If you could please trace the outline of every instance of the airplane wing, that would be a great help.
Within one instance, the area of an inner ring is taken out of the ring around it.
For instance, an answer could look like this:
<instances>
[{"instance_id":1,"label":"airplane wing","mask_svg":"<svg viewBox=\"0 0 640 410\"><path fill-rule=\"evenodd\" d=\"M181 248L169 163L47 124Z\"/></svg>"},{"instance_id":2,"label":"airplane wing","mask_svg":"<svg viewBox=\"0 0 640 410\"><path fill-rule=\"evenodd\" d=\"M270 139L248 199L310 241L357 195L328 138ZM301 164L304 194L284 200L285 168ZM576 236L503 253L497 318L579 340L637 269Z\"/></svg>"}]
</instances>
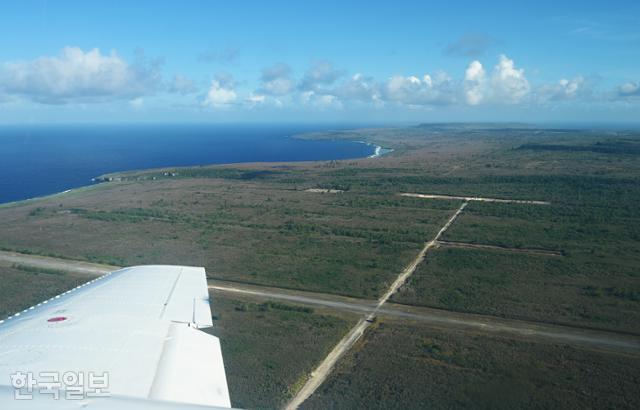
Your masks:
<instances>
[{"instance_id":1,"label":"airplane wing","mask_svg":"<svg viewBox=\"0 0 640 410\"><path fill-rule=\"evenodd\" d=\"M205 272L203 268L176 266L138 266L115 271L41 303L0 322L0 409L116 408L120 409L173 408L230 408L230 401L219 340L197 329L212 326Z\"/></svg>"}]
</instances>

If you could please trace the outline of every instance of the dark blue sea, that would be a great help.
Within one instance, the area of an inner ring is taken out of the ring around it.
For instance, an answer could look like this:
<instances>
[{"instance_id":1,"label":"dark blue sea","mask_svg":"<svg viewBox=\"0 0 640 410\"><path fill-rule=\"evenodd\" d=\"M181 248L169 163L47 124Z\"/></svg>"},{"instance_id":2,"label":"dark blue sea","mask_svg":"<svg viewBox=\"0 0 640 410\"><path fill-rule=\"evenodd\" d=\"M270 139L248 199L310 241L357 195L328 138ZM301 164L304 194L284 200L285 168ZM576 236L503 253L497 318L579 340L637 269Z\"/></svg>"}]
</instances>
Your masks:
<instances>
[{"instance_id":1,"label":"dark blue sea","mask_svg":"<svg viewBox=\"0 0 640 410\"><path fill-rule=\"evenodd\" d=\"M349 159L370 156L376 148L362 143L343 141L314 141L295 139L289 136L305 132L345 128L337 126L283 125L81 125L57 126L0 126L0 203L4 203L51 194L91 184L94 177L111 172L173 166L184 166L229 163Z\"/></svg>"}]
</instances>

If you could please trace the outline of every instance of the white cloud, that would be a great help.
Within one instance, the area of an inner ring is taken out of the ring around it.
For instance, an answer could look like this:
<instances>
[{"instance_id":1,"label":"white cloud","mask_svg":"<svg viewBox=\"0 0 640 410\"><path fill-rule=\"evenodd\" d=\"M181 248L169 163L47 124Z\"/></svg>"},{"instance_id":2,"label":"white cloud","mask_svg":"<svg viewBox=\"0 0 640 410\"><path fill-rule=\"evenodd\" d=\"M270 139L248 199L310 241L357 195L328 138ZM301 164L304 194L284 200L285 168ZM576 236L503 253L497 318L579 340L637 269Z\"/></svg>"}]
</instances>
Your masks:
<instances>
[{"instance_id":1,"label":"white cloud","mask_svg":"<svg viewBox=\"0 0 640 410\"><path fill-rule=\"evenodd\" d=\"M316 91L323 86L331 86L339 78L343 75L343 71L337 69L328 61L323 60L321 61L317 61L313 63L311 68L306 72L300 84L299 88L304 91L312 90Z\"/></svg>"},{"instance_id":2,"label":"white cloud","mask_svg":"<svg viewBox=\"0 0 640 410\"><path fill-rule=\"evenodd\" d=\"M264 69L261 76L261 86L252 92L238 97L234 84L230 86L214 81L205 104L219 107L233 104L239 107L276 107L300 105L322 110L352 108L357 109L365 106L380 107L391 105L411 109L450 105L499 105L525 103L543 103L549 101L575 100L588 101L594 98L590 81L580 76L569 79L562 79L553 84L531 86L522 68L517 67L513 60L504 55L500 55L498 62L491 70L487 70L479 60L472 60L464 71L462 78L455 79L446 72L441 71L434 74L414 75L394 75L383 82L359 73L347 78L340 79L343 72L326 62L315 63L297 84L288 65L280 63ZM640 93L640 84L628 83L620 87L620 94L632 95Z\"/></svg>"},{"instance_id":3,"label":"white cloud","mask_svg":"<svg viewBox=\"0 0 640 410\"><path fill-rule=\"evenodd\" d=\"M429 77L425 76L425 81L424 83L418 78L414 76L405 77L400 75L397 75L390 78L385 85L385 95L387 99L401 101L413 100L415 97L424 87L428 87L431 82Z\"/></svg>"},{"instance_id":4,"label":"white cloud","mask_svg":"<svg viewBox=\"0 0 640 410\"><path fill-rule=\"evenodd\" d=\"M292 87L293 81L290 66L280 63L263 70L260 87L253 94L269 97L285 97L285 102L298 102L319 107L343 107L343 103L348 101L371 104L381 106L387 103L410 107L450 105L465 102L470 105L477 105L483 103L509 104L520 102L530 91L529 83L524 74L524 70L516 68L512 60L503 55L489 76L480 61L472 61L467 68L463 80L455 80L446 72L438 72L434 75L426 74L421 76L411 75L394 75L382 83L360 73L339 82L344 71L335 68L331 63L324 61L317 62L307 71L297 87ZM256 101L248 100L252 105L256 105Z\"/></svg>"},{"instance_id":5,"label":"white cloud","mask_svg":"<svg viewBox=\"0 0 640 410\"><path fill-rule=\"evenodd\" d=\"M264 108L271 107L280 108L284 106L284 104L280 98L275 96L264 95L252 92L245 98L244 105L250 108Z\"/></svg>"},{"instance_id":6,"label":"white cloud","mask_svg":"<svg viewBox=\"0 0 640 410\"><path fill-rule=\"evenodd\" d=\"M335 93L339 98L350 100L354 100L366 102L379 102L381 98L380 92L380 88L376 81L372 77L368 77L359 73L354 75L342 84L336 88Z\"/></svg>"},{"instance_id":7,"label":"white cloud","mask_svg":"<svg viewBox=\"0 0 640 410\"><path fill-rule=\"evenodd\" d=\"M443 72L439 72L433 77L426 73L421 79L415 76L406 76L397 75L390 78L382 87L382 98L387 101L413 106L426 105L446 105L455 102L456 96L453 82L450 76Z\"/></svg>"},{"instance_id":8,"label":"white cloud","mask_svg":"<svg viewBox=\"0 0 640 410\"><path fill-rule=\"evenodd\" d=\"M620 96L626 97L633 96L640 96L640 83L638 82L634 82L630 81L621 85L618 90Z\"/></svg>"},{"instance_id":9,"label":"white cloud","mask_svg":"<svg viewBox=\"0 0 640 410\"><path fill-rule=\"evenodd\" d=\"M279 63L270 67L263 69L261 79L261 88L258 90L260 94L264 94L278 96L286 95L293 91L294 87L294 82L291 77L291 68L287 65L283 63Z\"/></svg>"},{"instance_id":10,"label":"white cloud","mask_svg":"<svg viewBox=\"0 0 640 410\"><path fill-rule=\"evenodd\" d=\"M301 102L305 105L313 107L321 110L334 109L342 109L343 105L342 101L336 96L331 94L320 94L313 91L302 91L299 96Z\"/></svg>"},{"instance_id":11,"label":"white cloud","mask_svg":"<svg viewBox=\"0 0 640 410\"><path fill-rule=\"evenodd\" d=\"M494 68L491 80L491 90L493 99L497 102L516 103L522 100L530 92L530 86L528 81L525 76L523 69L516 69L514 61L501 54L498 64Z\"/></svg>"},{"instance_id":12,"label":"white cloud","mask_svg":"<svg viewBox=\"0 0 640 410\"><path fill-rule=\"evenodd\" d=\"M489 78L481 63L476 60L471 62L465 71L465 76L462 85L462 90L464 94L466 103L470 105L478 105L482 103L509 104L514 104L522 101L530 93L530 86L523 69L519 69L515 68L514 61L501 54L498 64L494 68Z\"/></svg>"},{"instance_id":13,"label":"white cloud","mask_svg":"<svg viewBox=\"0 0 640 410\"><path fill-rule=\"evenodd\" d=\"M575 97L577 93L581 87L585 80L581 77L578 77L572 80L562 79L558 83L561 93L561 95L565 97L571 98Z\"/></svg>"},{"instance_id":14,"label":"white cloud","mask_svg":"<svg viewBox=\"0 0 640 410\"><path fill-rule=\"evenodd\" d=\"M584 95L590 91L587 86L585 79L581 76L578 76L570 80L564 78L560 80L555 84L549 84L541 86L538 92L539 95L542 100L553 100L557 101L568 100L572 100Z\"/></svg>"},{"instance_id":15,"label":"white cloud","mask_svg":"<svg viewBox=\"0 0 640 410\"><path fill-rule=\"evenodd\" d=\"M203 105L215 108L225 108L235 103L237 96L235 89L235 81L230 75L220 74L211 82L211 85L203 102Z\"/></svg>"},{"instance_id":16,"label":"white cloud","mask_svg":"<svg viewBox=\"0 0 640 410\"><path fill-rule=\"evenodd\" d=\"M21 96L38 102L52 104L61 104L75 102L99 102L116 99L133 99L153 92L160 82L159 61L148 63L141 54L140 61L135 64L129 64L114 51L107 55L95 48L86 52L77 47L65 47L60 56L50 57L42 57L29 61L7 62L0 65L0 88L5 94Z\"/></svg>"},{"instance_id":17,"label":"white cloud","mask_svg":"<svg viewBox=\"0 0 640 410\"><path fill-rule=\"evenodd\" d=\"M485 90L484 90L486 82L486 73L481 63L478 60L471 62L465 72L464 84L463 84L466 102L470 105L478 105L483 99Z\"/></svg>"},{"instance_id":18,"label":"white cloud","mask_svg":"<svg viewBox=\"0 0 640 410\"><path fill-rule=\"evenodd\" d=\"M260 86L245 99L246 104L251 107L259 106L268 106L281 107L285 104L297 103L323 110L331 108L340 109L342 105L341 98L348 92L353 90L344 90L332 87L338 77L342 75L342 71L335 69L328 61L315 62L298 83L294 78L291 69L287 64L279 63L263 69L260 79Z\"/></svg>"}]
</instances>

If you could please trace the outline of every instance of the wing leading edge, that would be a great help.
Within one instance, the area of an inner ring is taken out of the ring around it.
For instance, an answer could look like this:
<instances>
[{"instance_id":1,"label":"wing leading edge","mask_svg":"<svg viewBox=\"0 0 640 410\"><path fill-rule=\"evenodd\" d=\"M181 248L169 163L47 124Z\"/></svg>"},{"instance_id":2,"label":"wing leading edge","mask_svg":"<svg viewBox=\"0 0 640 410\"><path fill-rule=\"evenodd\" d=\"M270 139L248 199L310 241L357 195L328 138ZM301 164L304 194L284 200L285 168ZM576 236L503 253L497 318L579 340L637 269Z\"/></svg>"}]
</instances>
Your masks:
<instances>
[{"instance_id":1,"label":"wing leading edge","mask_svg":"<svg viewBox=\"0 0 640 410\"><path fill-rule=\"evenodd\" d=\"M179 266L138 266L113 272L19 313L0 323L0 408L20 408L24 404L42 403L48 408L77 408L79 401L64 399L72 387L82 388L84 393L94 391L88 380L88 373L108 376L108 397L85 394L81 397L84 408L100 408L111 401L120 408L138 408L152 401L168 406L175 404L229 408L230 402L219 339L196 329L212 326L206 275L203 268ZM15 400L11 374L32 374L37 379L42 373L62 375L66 373L82 375L84 380L73 386L60 385L60 401L35 393L32 401Z\"/></svg>"}]
</instances>

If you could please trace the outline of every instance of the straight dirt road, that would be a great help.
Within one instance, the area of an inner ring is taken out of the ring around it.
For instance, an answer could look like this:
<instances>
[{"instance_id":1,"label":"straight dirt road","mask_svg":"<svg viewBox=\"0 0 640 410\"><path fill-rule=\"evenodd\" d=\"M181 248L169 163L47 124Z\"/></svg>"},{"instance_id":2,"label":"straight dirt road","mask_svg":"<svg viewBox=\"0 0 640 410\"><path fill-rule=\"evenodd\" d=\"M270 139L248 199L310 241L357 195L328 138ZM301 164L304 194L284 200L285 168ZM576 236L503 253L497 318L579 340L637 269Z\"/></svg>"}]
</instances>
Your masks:
<instances>
[{"instance_id":1,"label":"straight dirt road","mask_svg":"<svg viewBox=\"0 0 640 410\"><path fill-rule=\"evenodd\" d=\"M447 195L429 194L407 193L399 193L400 196L420 198L429 199L438 199L461 200L469 202L470 201L484 202L507 203L522 204L545 205L550 205L551 203L546 201L530 200L496 199L498 198L472 197L455 196Z\"/></svg>"},{"instance_id":2,"label":"straight dirt road","mask_svg":"<svg viewBox=\"0 0 640 410\"><path fill-rule=\"evenodd\" d=\"M535 339L544 339L554 342L580 345L619 351L634 352L640 354L640 336L626 335L613 332L602 331L566 326L500 318L491 316L461 313L423 307L402 305L387 302L384 307L376 309L380 301L311 292L277 288L216 280L209 280L209 287L212 291L241 295L261 300L279 300L370 316L373 311L379 316L391 319L399 319L420 321L439 327L481 332L497 333ZM13 252L0 251L0 265L10 266L14 264L38 268L51 269L94 276L104 274L120 268L115 266L101 265L87 262L24 254Z\"/></svg>"},{"instance_id":3,"label":"straight dirt road","mask_svg":"<svg viewBox=\"0 0 640 410\"><path fill-rule=\"evenodd\" d=\"M618 333L536 322L510 319L484 315L454 312L431 308L398 304L387 302L384 307L377 309L376 316L392 320L397 319L424 322L434 326L474 332L496 333L511 336L534 339L544 339L551 342L562 343L640 354L640 336L627 335ZM253 299L266 300L279 300L369 316L376 308L378 301L310 292L242 284L214 280L209 283L209 288L216 292L244 295Z\"/></svg>"},{"instance_id":4,"label":"straight dirt road","mask_svg":"<svg viewBox=\"0 0 640 410\"><path fill-rule=\"evenodd\" d=\"M383 296L377 300L369 300L311 292L276 288L216 280L209 280L209 287L212 291L235 294L262 300L280 300L354 313L362 315L361 319L337 345L312 373L307 383L287 408L291 409L296 408L322 384L340 358L359 340L376 316L391 320L419 321L438 328L454 329L476 333L490 333L519 338L560 343L634 354L640 354L640 336L566 326L500 318L489 316L454 312L423 307L401 305L388 302L389 297L407 280L426 255L428 250L439 244L439 238L460 214L467 203L465 202L448 221L432 240L427 243L415 259L405 268ZM101 265L87 262L11 252L0 251L0 265L10 266L14 264L47 269L54 269L69 272L86 274L92 276L104 274L120 268L115 266Z\"/></svg>"},{"instance_id":5,"label":"straight dirt road","mask_svg":"<svg viewBox=\"0 0 640 410\"><path fill-rule=\"evenodd\" d=\"M517 253L531 254L547 256L563 256L563 252L559 251L544 249L522 248L516 248L493 245L469 243L465 242L449 241L438 240L437 246L462 248L477 249L487 249L494 250Z\"/></svg>"},{"instance_id":6,"label":"straight dirt road","mask_svg":"<svg viewBox=\"0 0 640 410\"><path fill-rule=\"evenodd\" d=\"M22 265L44 269L51 269L74 273L94 275L102 275L118 269L118 267L74 260L57 258L6 251L0 251L0 264L9 265Z\"/></svg>"},{"instance_id":7,"label":"straight dirt road","mask_svg":"<svg viewBox=\"0 0 640 410\"><path fill-rule=\"evenodd\" d=\"M285 410L293 410L298 408L307 398L311 396L326 379L331 372L335 365L355 344L364 333L365 330L372 324L376 314L387 301L390 297L410 276L424 258L427 252L436 244L438 240L451 225L464 209L469 202L464 202L439 231L433 239L427 242L415 259L403 270L385 293L380 298L374 309L369 312L349 331L311 374L306 383L286 406Z\"/></svg>"}]
</instances>

